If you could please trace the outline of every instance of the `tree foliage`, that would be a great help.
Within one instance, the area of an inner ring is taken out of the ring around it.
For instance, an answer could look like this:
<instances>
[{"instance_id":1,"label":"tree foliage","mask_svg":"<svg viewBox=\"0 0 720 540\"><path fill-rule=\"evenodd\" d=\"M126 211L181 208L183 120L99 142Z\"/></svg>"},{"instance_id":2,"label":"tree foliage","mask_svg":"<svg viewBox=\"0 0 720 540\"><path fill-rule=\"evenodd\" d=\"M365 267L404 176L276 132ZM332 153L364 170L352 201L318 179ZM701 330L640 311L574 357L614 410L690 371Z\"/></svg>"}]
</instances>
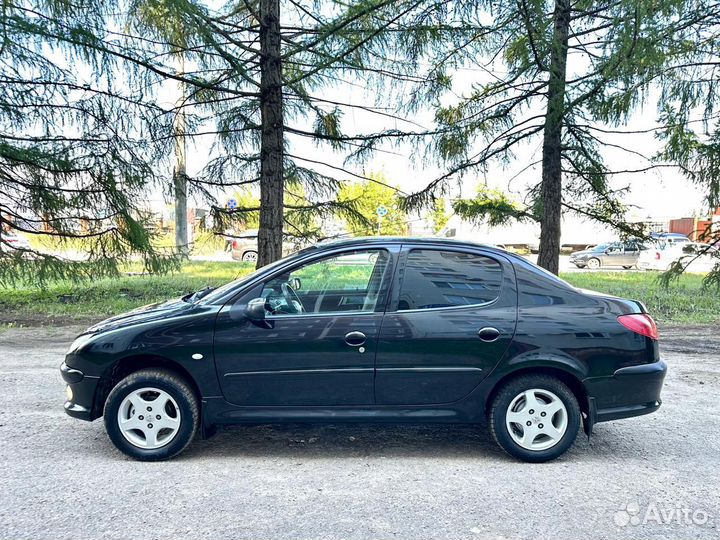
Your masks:
<instances>
[{"instance_id":1,"label":"tree foliage","mask_svg":"<svg viewBox=\"0 0 720 540\"><path fill-rule=\"evenodd\" d=\"M657 165L640 149L620 146L616 134L631 132L626 123L647 103L669 65L684 61L694 48L693 38L699 15L693 8L697 2L678 0L645 0L598 2L583 0L571 3L566 0L521 0L510 2L476 2L485 9L485 17L475 21L477 38L468 48L452 51L481 72L471 93L452 103L444 103L437 109L438 135L432 142L432 151L446 162L448 171L410 199L410 203L424 201L434 192L446 190L448 181L472 172L485 173L492 164L512 165L519 149L539 147L528 168L539 164L542 172L530 186L525 204L541 225L541 264L556 272L559 253L559 219L561 212L571 212L617 226L624 225L623 190L613 190L609 179L618 174L644 171ZM481 198L475 205L464 204L464 212L477 211L497 221L501 212L510 217L519 217L513 205L491 204ZM626 162L606 164L602 154L606 148L626 152Z\"/></svg>"},{"instance_id":2,"label":"tree foliage","mask_svg":"<svg viewBox=\"0 0 720 540\"><path fill-rule=\"evenodd\" d=\"M342 186L339 193L339 200L344 203L353 206L357 212L346 217L346 225L349 233L356 236L371 236L381 234L387 236L400 236L408 234L408 217L400 203L400 196L397 189L389 185L385 176L380 173L370 174L370 180L347 183ZM384 216L380 217L377 210L382 207L388 212Z\"/></svg>"},{"instance_id":3,"label":"tree foliage","mask_svg":"<svg viewBox=\"0 0 720 540\"><path fill-rule=\"evenodd\" d=\"M720 138L715 105L718 101L718 1L705 0L534 0L450 2L435 0L311 0L232 0L209 3L199 0L132 0L128 2L36 0L3 3L0 63L0 217L4 230L85 240L87 259L72 262L54 255L13 251L0 235L0 280L18 276L76 276L116 272L120 262L140 255L149 269L163 269L173 261L153 248L141 205L148 190L171 187L168 162L178 133L172 128L179 115L185 119L188 144L213 140L206 167L188 179L191 197L210 203L218 233L257 217L265 239L275 236L262 262L276 257L280 235L323 237L322 220L338 215L360 232L375 233L376 208L363 207L367 199L392 200L386 207L426 208L440 219L438 203L454 181L486 173L494 164L511 165L521 149L538 148L529 165L542 169L520 204L497 192L481 190L476 198L454 202L453 210L464 217L502 223L514 219L534 219L541 223L541 263L556 271L560 213L571 212L626 229L622 191L611 188L615 175L674 165L707 190L709 206L720 205ZM404 199L377 177L366 178L355 171L378 151L412 144L414 158L442 166L442 172L424 189ZM654 157L618 142L634 113L657 110L663 151ZM224 205L227 193L245 189L261 193L262 205L246 199L237 210ZM382 232L403 233L407 217L398 209L398 222L385 218ZM425 108L434 107L435 124L422 128L413 118ZM184 86L183 99L167 106L166 89L175 84ZM474 74L471 91L455 93L460 72ZM368 131L355 128L352 112L375 119ZM624 152L628 159L607 163L603 156L607 148ZM362 181L343 189L347 177Z\"/></svg>"},{"instance_id":4,"label":"tree foliage","mask_svg":"<svg viewBox=\"0 0 720 540\"><path fill-rule=\"evenodd\" d=\"M162 54L182 54L189 68L182 78L188 89L188 101L181 107L194 114L196 130L187 136L214 136L217 143L211 160L201 173L189 179L194 194L214 203L224 190L260 185L260 265L279 255L279 244L267 246L274 253L264 256L264 229L273 228L271 237L278 238L282 233L293 234L289 216L308 223L334 212L347 216L354 211L336 196L348 171L347 166L363 162L382 142L407 140L418 135L411 130L381 128L367 133L348 128L342 119L354 109L383 120L415 107L447 84L444 72L436 69L419 76L419 63L428 47L442 37L444 21L451 11L441 2L370 0L349 3L337 1L320 2L296 0L229 1L211 6L195 0L137 0L140 24L135 27L138 52L147 51L141 63L162 63L161 72L171 71ZM262 50L267 28L262 10L272 7L276 14L279 43L271 52ZM291 199L280 222L272 209L282 204L284 192L298 191L298 185L305 195L302 205ZM370 100L353 101L333 90L351 87L361 81ZM230 212L220 204L213 205L220 231L240 212ZM309 140L321 152L336 156L335 160L317 160L299 149L307 146ZM268 86L269 66L282 65L279 79ZM161 46L155 47L139 34L149 28ZM413 93L402 92L412 87Z\"/></svg>"},{"instance_id":5,"label":"tree foliage","mask_svg":"<svg viewBox=\"0 0 720 540\"><path fill-rule=\"evenodd\" d=\"M433 202L431 215L432 219L433 232L438 235L447 225L450 217L447 213L446 208L446 200L439 198Z\"/></svg>"},{"instance_id":6,"label":"tree foliage","mask_svg":"<svg viewBox=\"0 0 720 540\"><path fill-rule=\"evenodd\" d=\"M157 139L167 118L162 109L126 84L136 76L136 66L108 50L107 41L112 41L113 6L103 1L65 2L39 0L28 2L3 2L0 43L0 282L18 281L43 282L51 278L75 279L92 275L118 273L118 264L140 255L147 269L156 271L167 267L174 261L153 248L144 213L138 204L144 191L155 182L155 166L163 155L163 144L147 145L147 139ZM81 238L85 255L78 261L30 248L16 249L6 240L18 233L30 237L41 235L76 241Z\"/></svg>"},{"instance_id":7,"label":"tree foliage","mask_svg":"<svg viewBox=\"0 0 720 540\"><path fill-rule=\"evenodd\" d=\"M685 54L666 64L660 84L660 116L661 128L656 136L663 142L663 148L655 157L656 162L676 164L689 179L702 188L706 195L706 208L711 215L720 205L720 115L716 107L720 100L720 2L700 0L692 3L693 23L687 31L688 39L682 44ZM711 245L720 245L720 222L716 224L699 239ZM664 277L666 284L679 276L693 259L688 257L684 263L674 265ZM720 260L714 269L705 279L705 284L720 287Z\"/></svg>"}]
</instances>

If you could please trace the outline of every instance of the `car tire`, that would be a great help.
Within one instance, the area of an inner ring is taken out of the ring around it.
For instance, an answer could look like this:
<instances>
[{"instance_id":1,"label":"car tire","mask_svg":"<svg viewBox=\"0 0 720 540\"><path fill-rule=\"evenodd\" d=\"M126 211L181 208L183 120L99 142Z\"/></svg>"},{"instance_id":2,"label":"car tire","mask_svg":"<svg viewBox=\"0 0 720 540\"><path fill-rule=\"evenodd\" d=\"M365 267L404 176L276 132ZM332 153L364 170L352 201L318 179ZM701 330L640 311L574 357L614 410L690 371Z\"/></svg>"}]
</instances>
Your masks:
<instances>
[{"instance_id":1,"label":"car tire","mask_svg":"<svg viewBox=\"0 0 720 540\"><path fill-rule=\"evenodd\" d=\"M586 265L582 264L575 264L576 267L580 269L582 269L586 267Z\"/></svg>"},{"instance_id":2,"label":"car tire","mask_svg":"<svg viewBox=\"0 0 720 540\"><path fill-rule=\"evenodd\" d=\"M634 267L631 265L624 265L623 268L627 270L631 269Z\"/></svg>"},{"instance_id":3,"label":"car tire","mask_svg":"<svg viewBox=\"0 0 720 540\"><path fill-rule=\"evenodd\" d=\"M242 262L250 262L254 263L257 262L258 254L257 252L253 251L245 251L247 252L243 253L242 258L241 257Z\"/></svg>"},{"instance_id":4,"label":"car tire","mask_svg":"<svg viewBox=\"0 0 720 540\"><path fill-rule=\"evenodd\" d=\"M536 374L518 376L504 384L495 395L489 408L488 423L491 434L498 445L511 456L524 461L536 463L553 460L565 453L575 443L581 424L581 412L577 399L567 385L552 376ZM526 439L526 422L531 422ZM537 402L533 405L532 396Z\"/></svg>"},{"instance_id":5,"label":"car tire","mask_svg":"<svg viewBox=\"0 0 720 540\"><path fill-rule=\"evenodd\" d=\"M593 257L588 260L587 263L588 268L592 269L596 269L600 268L601 264L599 259Z\"/></svg>"},{"instance_id":6,"label":"car tire","mask_svg":"<svg viewBox=\"0 0 720 540\"><path fill-rule=\"evenodd\" d=\"M107 433L110 439L119 450L132 458L143 461L158 461L172 458L181 453L192 441L198 429L200 416L198 401L192 389L183 378L172 372L160 369L148 369L135 372L122 379L111 391L106 400L104 408L104 421ZM154 405L159 400L163 400L161 405Z\"/></svg>"}]
</instances>

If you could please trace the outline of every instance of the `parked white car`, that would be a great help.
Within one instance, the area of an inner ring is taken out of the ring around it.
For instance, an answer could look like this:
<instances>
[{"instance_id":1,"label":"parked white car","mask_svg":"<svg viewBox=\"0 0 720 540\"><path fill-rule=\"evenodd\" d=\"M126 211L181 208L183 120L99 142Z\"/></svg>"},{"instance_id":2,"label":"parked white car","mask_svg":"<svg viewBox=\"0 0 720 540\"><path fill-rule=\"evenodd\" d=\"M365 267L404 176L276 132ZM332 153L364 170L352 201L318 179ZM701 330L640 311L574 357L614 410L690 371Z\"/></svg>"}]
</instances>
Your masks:
<instances>
[{"instance_id":1,"label":"parked white car","mask_svg":"<svg viewBox=\"0 0 720 540\"><path fill-rule=\"evenodd\" d=\"M689 242L685 243L664 243L640 252L637 264L638 269L667 271L674 262L679 260L686 266L685 270L689 272L710 272L720 261L720 252L716 247L700 243Z\"/></svg>"}]
</instances>

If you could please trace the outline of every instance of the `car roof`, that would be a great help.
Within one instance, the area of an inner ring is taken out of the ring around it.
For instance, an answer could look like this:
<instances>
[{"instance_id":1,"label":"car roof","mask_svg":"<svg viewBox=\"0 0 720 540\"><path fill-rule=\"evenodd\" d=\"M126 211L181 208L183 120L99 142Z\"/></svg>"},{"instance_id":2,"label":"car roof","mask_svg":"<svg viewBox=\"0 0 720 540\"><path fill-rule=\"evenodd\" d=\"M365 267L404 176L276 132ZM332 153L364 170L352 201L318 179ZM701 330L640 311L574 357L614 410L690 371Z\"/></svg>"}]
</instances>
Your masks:
<instances>
[{"instance_id":1,"label":"car roof","mask_svg":"<svg viewBox=\"0 0 720 540\"><path fill-rule=\"evenodd\" d=\"M687 239L689 240L687 236L681 233L655 233L654 236L652 234L651 237L658 238L670 238Z\"/></svg>"},{"instance_id":2,"label":"car roof","mask_svg":"<svg viewBox=\"0 0 720 540\"><path fill-rule=\"evenodd\" d=\"M498 253L507 254L506 251L493 245L469 241L439 237L410 237L388 236L370 236L366 237L345 238L325 240L317 243L313 246L306 248L306 250L319 249L325 249L341 247L361 247L370 244L422 244L453 247L470 247L481 248Z\"/></svg>"}]
</instances>

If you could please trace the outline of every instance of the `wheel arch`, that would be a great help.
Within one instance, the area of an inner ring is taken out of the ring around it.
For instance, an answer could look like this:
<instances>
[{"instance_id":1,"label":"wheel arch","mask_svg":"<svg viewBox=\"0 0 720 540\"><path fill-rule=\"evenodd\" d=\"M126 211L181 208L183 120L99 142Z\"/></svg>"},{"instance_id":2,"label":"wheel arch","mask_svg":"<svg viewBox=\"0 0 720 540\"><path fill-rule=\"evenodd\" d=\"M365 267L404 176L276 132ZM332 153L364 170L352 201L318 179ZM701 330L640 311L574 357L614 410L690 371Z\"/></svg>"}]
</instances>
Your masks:
<instances>
[{"instance_id":1,"label":"wheel arch","mask_svg":"<svg viewBox=\"0 0 720 540\"><path fill-rule=\"evenodd\" d=\"M93 402L92 419L99 418L102 414L105 402L112 388L125 377L142 369L157 368L169 371L183 379L190 386L199 404L201 403L202 395L195 379L181 364L166 357L154 354L134 354L119 359L106 369L101 377L95 393Z\"/></svg>"},{"instance_id":2,"label":"wheel arch","mask_svg":"<svg viewBox=\"0 0 720 540\"><path fill-rule=\"evenodd\" d=\"M488 393L484 403L484 409L486 412L490 410L490 406L501 387L510 380L525 375L547 375L556 378L568 386L577 400L581 411L584 415L583 422L586 432L589 430L588 423L590 419L590 405L587 392L581 380L576 373L562 367L543 365L536 366L519 366L514 370L505 374L494 383L491 389Z\"/></svg>"}]
</instances>

